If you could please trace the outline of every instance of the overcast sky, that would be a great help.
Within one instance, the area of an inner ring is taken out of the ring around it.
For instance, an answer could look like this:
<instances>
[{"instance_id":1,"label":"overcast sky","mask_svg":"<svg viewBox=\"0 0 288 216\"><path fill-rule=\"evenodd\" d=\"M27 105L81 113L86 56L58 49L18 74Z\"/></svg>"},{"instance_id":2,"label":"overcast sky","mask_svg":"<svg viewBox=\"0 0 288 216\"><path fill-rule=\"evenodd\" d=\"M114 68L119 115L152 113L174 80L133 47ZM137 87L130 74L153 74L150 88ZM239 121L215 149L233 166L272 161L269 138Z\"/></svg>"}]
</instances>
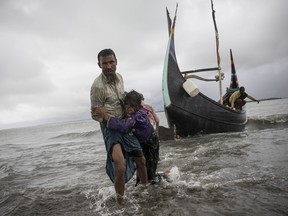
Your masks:
<instances>
[{"instance_id":1,"label":"overcast sky","mask_svg":"<svg viewBox=\"0 0 288 216\"><path fill-rule=\"evenodd\" d=\"M210 67L216 67L215 42L215 35L212 21L210 0L46 0L0 0L0 129L52 122L90 118L90 102L89 93L92 82L101 72L97 65L96 55L102 48L113 48L118 58L118 72L123 75L126 91L134 89L144 94L145 100L157 110L163 109L162 90L162 75L164 59L168 40L168 33L165 7L167 7L173 17L177 1L179 5L175 36L176 51L180 70L186 70ZM247 93L259 99L273 97L288 97L288 43L287 39L288 23L288 0L214 0L214 6L220 38L220 50L222 70L227 78L223 82L223 90L230 84L229 49L232 47L239 83L246 87ZM201 91L215 100L219 100L218 83L197 83ZM200 75L209 78L214 77L214 72Z\"/></svg>"}]
</instances>

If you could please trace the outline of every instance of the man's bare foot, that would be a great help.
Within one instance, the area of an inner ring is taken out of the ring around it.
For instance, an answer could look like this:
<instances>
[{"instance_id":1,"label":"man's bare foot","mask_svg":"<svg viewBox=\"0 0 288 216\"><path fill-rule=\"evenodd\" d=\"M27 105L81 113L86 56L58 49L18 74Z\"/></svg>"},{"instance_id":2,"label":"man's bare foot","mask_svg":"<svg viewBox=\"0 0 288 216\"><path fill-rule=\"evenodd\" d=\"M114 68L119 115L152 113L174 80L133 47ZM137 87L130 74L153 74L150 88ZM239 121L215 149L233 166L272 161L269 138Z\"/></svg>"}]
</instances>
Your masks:
<instances>
[{"instance_id":1,"label":"man's bare foot","mask_svg":"<svg viewBox=\"0 0 288 216\"><path fill-rule=\"evenodd\" d=\"M123 205L125 200L124 198L125 197L119 194L116 194L116 201L118 204L119 205Z\"/></svg>"}]
</instances>

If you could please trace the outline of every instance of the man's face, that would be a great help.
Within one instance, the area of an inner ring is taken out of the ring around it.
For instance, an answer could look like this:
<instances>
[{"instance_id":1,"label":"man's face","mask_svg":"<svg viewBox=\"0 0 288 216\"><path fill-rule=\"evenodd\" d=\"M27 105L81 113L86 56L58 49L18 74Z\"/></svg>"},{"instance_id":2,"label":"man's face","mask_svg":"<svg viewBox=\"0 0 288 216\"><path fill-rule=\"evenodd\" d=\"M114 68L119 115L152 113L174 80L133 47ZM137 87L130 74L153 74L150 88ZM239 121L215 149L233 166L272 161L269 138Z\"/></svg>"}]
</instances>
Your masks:
<instances>
[{"instance_id":1,"label":"man's face","mask_svg":"<svg viewBox=\"0 0 288 216\"><path fill-rule=\"evenodd\" d=\"M115 80L116 74L115 75L116 71L117 61L115 57L112 55L108 55L110 56L104 56L106 57L100 56L100 57L98 65L102 70L103 74L106 76L109 81L111 81Z\"/></svg>"}]
</instances>

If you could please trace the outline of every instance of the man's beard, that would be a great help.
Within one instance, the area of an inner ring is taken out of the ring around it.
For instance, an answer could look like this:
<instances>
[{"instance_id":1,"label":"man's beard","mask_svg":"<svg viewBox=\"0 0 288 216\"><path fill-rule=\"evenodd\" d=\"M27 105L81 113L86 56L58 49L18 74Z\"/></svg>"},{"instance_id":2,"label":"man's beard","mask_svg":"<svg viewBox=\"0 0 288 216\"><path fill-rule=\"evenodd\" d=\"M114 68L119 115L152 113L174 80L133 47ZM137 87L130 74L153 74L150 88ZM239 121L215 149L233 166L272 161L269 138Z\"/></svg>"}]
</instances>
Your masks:
<instances>
[{"instance_id":1,"label":"man's beard","mask_svg":"<svg viewBox=\"0 0 288 216\"><path fill-rule=\"evenodd\" d=\"M110 74L106 76L108 81L108 82L112 82L115 81L116 77L116 76L115 72L114 74Z\"/></svg>"}]
</instances>

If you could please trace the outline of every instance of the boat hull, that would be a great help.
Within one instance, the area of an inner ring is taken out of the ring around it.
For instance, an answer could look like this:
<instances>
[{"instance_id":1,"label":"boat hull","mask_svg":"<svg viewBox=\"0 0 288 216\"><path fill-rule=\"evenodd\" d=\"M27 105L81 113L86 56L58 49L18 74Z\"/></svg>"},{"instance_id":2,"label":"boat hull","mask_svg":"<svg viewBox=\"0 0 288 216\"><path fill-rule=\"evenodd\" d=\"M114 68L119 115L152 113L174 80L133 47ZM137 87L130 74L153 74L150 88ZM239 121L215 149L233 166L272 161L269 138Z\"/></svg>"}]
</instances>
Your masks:
<instances>
[{"instance_id":1,"label":"boat hull","mask_svg":"<svg viewBox=\"0 0 288 216\"><path fill-rule=\"evenodd\" d=\"M224 112L221 108L219 110L209 111L207 110L211 109L211 105L205 104L205 103L201 105L201 112L197 112L196 107L192 105L189 109L186 109L173 104L165 108L166 116L168 120L169 126L171 128L175 126L177 136L184 137L189 136L201 133L204 134L214 133L231 132L239 132L245 129L246 122L246 118L244 113L234 114Z\"/></svg>"},{"instance_id":2,"label":"boat hull","mask_svg":"<svg viewBox=\"0 0 288 216\"><path fill-rule=\"evenodd\" d=\"M192 97L187 93L183 87L183 83L186 81L180 71L178 65L175 53L174 44L174 37L173 33L170 37L166 54L162 82L162 90L166 117L170 128L175 127L176 135L183 137L200 133L210 133L233 132L243 131L247 122L245 109L242 111L236 111L226 107L223 105L213 100L200 92L196 97Z\"/></svg>"}]
</instances>

